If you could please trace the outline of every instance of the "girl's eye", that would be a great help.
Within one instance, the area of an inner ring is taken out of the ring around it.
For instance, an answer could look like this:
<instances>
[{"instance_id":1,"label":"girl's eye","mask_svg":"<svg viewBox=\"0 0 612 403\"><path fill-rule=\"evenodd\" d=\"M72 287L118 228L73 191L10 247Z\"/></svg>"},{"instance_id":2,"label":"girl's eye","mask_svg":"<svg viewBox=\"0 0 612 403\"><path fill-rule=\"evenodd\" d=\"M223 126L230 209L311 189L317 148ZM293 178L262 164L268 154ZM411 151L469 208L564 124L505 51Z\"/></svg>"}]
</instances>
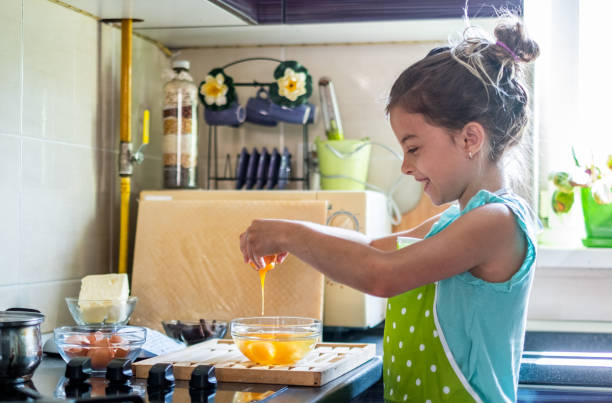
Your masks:
<instances>
[{"instance_id":1,"label":"girl's eye","mask_svg":"<svg viewBox=\"0 0 612 403\"><path fill-rule=\"evenodd\" d=\"M418 149L418 147L411 147L413 148L409 148L405 151L408 153L412 153L411 154L415 153Z\"/></svg>"}]
</instances>

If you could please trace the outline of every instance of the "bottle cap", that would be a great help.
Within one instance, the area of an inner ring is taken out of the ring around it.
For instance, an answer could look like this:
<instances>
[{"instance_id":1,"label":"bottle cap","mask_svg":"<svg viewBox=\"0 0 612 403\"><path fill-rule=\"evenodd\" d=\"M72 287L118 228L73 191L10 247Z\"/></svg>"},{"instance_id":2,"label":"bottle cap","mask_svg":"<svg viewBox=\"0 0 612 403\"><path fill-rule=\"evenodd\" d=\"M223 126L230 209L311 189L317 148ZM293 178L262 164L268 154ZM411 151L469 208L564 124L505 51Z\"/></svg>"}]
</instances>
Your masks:
<instances>
[{"instance_id":1,"label":"bottle cap","mask_svg":"<svg viewBox=\"0 0 612 403\"><path fill-rule=\"evenodd\" d=\"M190 66L190 62L187 60L176 60L172 62L172 69L181 68L188 70L189 70Z\"/></svg>"}]
</instances>

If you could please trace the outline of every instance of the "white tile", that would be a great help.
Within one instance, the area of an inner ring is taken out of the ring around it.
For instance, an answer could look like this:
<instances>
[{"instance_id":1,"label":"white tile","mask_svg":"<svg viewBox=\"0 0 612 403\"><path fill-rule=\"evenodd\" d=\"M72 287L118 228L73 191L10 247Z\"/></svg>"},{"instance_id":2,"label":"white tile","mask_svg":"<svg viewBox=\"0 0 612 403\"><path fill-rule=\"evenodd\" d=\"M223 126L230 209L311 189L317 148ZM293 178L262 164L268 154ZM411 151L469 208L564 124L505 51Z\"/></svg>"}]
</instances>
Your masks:
<instances>
[{"instance_id":1,"label":"white tile","mask_svg":"<svg viewBox=\"0 0 612 403\"><path fill-rule=\"evenodd\" d=\"M112 166L115 162L114 153L36 140L24 140L23 147L22 246L20 280L24 282L58 280L79 278L87 274L106 272L109 268L110 207L111 187L113 183Z\"/></svg>"},{"instance_id":2,"label":"white tile","mask_svg":"<svg viewBox=\"0 0 612 403\"><path fill-rule=\"evenodd\" d=\"M19 285L13 285L9 286L0 286L0 311L5 310L9 308L16 307L22 307L20 298L21 294Z\"/></svg>"},{"instance_id":3,"label":"white tile","mask_svg":"<svg viewBox=\"0 0 612 403\"><path fill-rule=\"evenodd\" d=\"M133 72L132 95L132 137L135 147L140 146L142 138L142 123L143 113L146 108L150 111L150 141L148 146L144 149L145 155L160 157L162 153L162 120L163 98L164 72L170 70L170 59L153 44L135 36L133 42Z\"/></svg>"},{"instance_id":4,"label":"white tile","mask_svg":"<svg viewBox=\"0 0 612 403\"><path fill-rule=\"evenodd\" d=\"M95 20L45 0L29 0L24 3L24 15L23 134L27 136L45 138L79 144L97 146L97 133L98 77L98 24Z\"/></svg>"},{"instance_id":5,"label":"white tile","mask_svg":"<svg viewBox=\"0 0 612 403\"><path fill-rule=\"evenodd\" d=\"M22 21L21 9L22 7L22 0L2 0L0 4L0 45L0 86L0 133L5 133L18 134L20 129L21 83L21 61L22 39L21 33Z\"/></svg>"},{"instance_id":6,"label":"white tile","mask_svg":"<svg viewBox=\"0 0 612 403\"><path fill-rule=\"evenodd\" d=\"M2 225L2 231L0 231L0 285L13 284L18 283L19 263L19 253L20 247L19 240L21 231L19 219L20 215L20 206L21 140L17 137L0 135L0 221Z\"/></svg>"},{"instance_id":7,"label":"white tile","mask_svg":"<svg viewBox=\"0 0 612 403\"><path fill-rule=\"evenodd\" d=\"M20 295L19 300L20 306L39 310L45 315L45 319L41 327L42 332L47 332L51 331L56 327L75 324L66 305L64 298L77 296L80 289L80 280L70 280L68 281L46 282L31 284L25 284L20 286Z\"/></svg>"}]
</instances>

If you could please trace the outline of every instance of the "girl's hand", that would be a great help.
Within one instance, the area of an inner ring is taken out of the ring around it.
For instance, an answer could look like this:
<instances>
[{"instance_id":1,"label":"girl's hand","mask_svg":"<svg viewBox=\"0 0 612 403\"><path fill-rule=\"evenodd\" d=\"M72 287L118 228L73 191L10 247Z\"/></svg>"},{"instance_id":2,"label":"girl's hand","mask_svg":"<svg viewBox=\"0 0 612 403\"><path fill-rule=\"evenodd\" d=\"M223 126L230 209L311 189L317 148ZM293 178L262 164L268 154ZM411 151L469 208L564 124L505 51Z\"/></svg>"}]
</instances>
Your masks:
<instances>
[{"instance_id":1,"label":"girl's hand","mask_svg":"<svg viewBox=\"0 0 612 403\"><path fill-rule=\"evenodd\" d=\"M277 254L276 263L282 263L289 253L279 249L279 241L282 239L287 222L279 220L254 220L244 233L240 234L240 247L245 264L252 261L257 271L266 266L263 256L273 255Z\"/></svg>"}]
</instances>

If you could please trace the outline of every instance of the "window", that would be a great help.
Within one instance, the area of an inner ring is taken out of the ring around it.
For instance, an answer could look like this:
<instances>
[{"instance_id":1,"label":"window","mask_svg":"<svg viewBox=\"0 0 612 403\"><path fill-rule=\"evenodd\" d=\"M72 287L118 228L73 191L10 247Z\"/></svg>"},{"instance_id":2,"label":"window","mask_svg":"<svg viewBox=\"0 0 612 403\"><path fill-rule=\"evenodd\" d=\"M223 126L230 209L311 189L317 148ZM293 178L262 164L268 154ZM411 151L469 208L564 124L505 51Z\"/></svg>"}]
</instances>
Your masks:
<instances>
[{"instance_id":1,"label":"window","mask_svg":"<svg viewBox=\"0 0 612 403\"><path fill-rule=\"evenodd\" d=\"M525 0L525 21L530 33L541 46L541 55L535 66L534 92L535 128L538 144L536 153L539 167L538 184L540 200L540 213L548 227L540 240L545 244L560 246L579 247L584 236L583 220L578 191L571 212L566 216L556 216L549 207L553 188L547 176L552 171L568 171L574 167L572 152L573 146L581 164L596 163L601 165L612 151L612 130L609 117L612 113L612 81L610 72L612 55L606 33L612 8L612 2L605 0Z\"/></svg>"}]
</instances>

